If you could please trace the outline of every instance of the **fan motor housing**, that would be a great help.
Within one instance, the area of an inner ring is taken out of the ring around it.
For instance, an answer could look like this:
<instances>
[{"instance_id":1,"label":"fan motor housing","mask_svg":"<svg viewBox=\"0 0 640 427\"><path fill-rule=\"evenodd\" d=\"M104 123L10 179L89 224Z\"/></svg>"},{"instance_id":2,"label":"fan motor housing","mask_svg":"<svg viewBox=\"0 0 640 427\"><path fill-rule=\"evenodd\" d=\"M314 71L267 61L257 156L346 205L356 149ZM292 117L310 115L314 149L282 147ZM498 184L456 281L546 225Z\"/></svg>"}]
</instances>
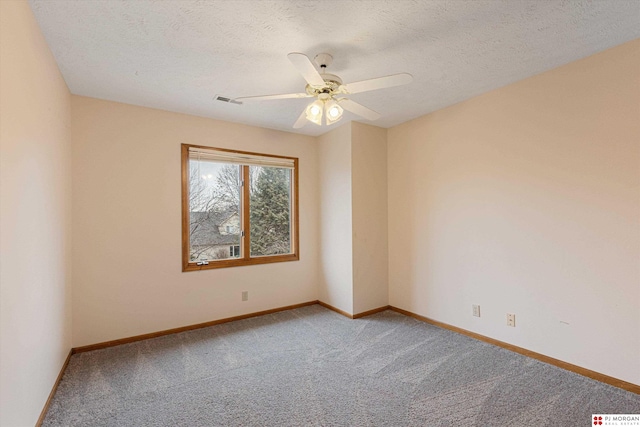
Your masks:
<instances>
[{"instance_id":1,"label":"fan motor housing","mask_svg":"<svg viewBox=\"0 0 640 427\"><path fill-rule=\"evenodd\" d=\"M322 73L321 76L326 84L322 87L312 86L307 84L306 88L306 92L310 95L317 96L322 93L326 93L332 95L338 92L341 85L342 87L342 82L341 78L336 75L328 73Z\"/></svg>"}]
</instances>

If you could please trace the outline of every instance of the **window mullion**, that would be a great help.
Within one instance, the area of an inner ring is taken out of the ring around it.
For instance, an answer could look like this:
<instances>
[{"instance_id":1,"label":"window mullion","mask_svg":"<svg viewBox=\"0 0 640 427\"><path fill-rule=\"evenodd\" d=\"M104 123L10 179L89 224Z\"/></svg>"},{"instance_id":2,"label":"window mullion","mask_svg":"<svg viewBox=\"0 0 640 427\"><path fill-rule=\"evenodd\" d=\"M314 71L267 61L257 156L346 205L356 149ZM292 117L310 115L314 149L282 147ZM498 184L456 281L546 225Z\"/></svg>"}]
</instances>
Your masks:
<instances>
[{"instance_id":1,"label":"window mullion","mask_svg":"<svg viewBox=\"0 0 640 427\"><path fill-rule=\"evenodd\" d=\"M242 165L242 178L243 182L242 191L242 226L243 230L242 243L242 259L250 259L250 211L249 202L250 198L249 165Z\"/></svg>"}]
</instances>

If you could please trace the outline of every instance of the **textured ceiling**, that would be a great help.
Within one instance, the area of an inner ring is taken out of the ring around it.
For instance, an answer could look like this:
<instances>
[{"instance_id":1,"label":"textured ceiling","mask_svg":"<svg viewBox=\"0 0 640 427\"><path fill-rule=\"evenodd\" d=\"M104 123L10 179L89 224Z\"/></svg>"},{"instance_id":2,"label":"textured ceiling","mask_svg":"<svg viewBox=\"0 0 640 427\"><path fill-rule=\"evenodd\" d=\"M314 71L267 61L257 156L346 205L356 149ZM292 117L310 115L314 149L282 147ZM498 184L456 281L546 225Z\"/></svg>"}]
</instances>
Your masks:
<instances>
[{"instance_id":1,"label":"textured ceiling","mask_svg":"<svg viewBox=\"0 0 640 427\"><path fill-rule=\"evenodd\" d=\"M319 52L329 52L335 59L328 71L339 75L346 83L401 72L413 74L414 82L406 86L352 95L352 99L383 114L376 124L387 128L463 100L639 37L640 33L640 4L637 0L573 1L535 0L446 1L442 0L329 1L135 0L29 0L33 10L70 89L75 94L289 131L309 99L292 99L237 105L212 100L217 93L230 98L304 91L305 82L287 59L288 52L302 52L312 58ZM317 136L332 128L309 124L296 132ZM343 120L356 119L348 112Z\"/></svg>"}]
</instances>

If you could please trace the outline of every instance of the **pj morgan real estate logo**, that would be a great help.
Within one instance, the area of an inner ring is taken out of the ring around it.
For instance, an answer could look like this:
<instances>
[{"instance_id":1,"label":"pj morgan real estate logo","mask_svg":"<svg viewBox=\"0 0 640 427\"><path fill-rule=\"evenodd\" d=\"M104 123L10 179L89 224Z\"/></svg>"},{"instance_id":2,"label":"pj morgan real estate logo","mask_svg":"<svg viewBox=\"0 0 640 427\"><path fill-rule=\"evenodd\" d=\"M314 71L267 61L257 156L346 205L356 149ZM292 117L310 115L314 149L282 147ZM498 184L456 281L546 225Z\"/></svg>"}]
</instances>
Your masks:
<instances>
[{"instance_id":1,"label":"pj morgan real estate logo","mask_svg":"<svg viewBox=\"0 0 640 427\"><path fill-rule=\"evenodd\" d=\"M592 422L591 425L594 426L633 426L640 427L640 414L593 414L591 418Z\"/></svg>"}]
</instances>

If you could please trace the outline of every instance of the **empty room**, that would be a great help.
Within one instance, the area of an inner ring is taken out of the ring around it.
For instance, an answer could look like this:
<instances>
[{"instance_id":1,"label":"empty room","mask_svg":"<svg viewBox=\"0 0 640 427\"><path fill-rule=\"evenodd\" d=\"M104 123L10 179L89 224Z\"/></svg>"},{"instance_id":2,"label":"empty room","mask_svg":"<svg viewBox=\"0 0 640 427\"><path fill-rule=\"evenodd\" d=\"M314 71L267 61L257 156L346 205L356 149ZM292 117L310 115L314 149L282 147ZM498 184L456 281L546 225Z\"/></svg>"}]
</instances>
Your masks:
<instances>
[{"instance_id":1,"label":"empty room","mask_svg":"<svg viewBox=\"0 0 640 427\"><path fill-rule=\"evenodd\" d=\"M635 0L236 0L0 0L0 426L640 426L640 3Z\"/></svg>"}]
</instances>

